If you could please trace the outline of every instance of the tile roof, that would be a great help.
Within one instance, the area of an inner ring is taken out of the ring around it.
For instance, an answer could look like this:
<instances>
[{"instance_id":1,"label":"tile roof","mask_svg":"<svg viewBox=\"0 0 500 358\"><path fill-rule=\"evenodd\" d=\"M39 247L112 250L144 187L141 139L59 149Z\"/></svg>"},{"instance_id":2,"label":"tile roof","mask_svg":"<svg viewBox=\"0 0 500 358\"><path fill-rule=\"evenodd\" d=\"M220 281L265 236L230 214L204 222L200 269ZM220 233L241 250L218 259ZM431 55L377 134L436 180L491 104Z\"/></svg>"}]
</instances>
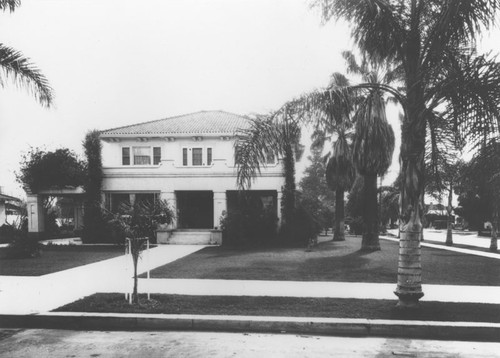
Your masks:
<instances>
[{"instance_id":1,"label":"tile roof","mask_svg":"<svg viewBox=\"0 0 500 358\"><path fill-rule=\"evenodd\" d=\"M222 111L202 111L153 121L126 126L101 131L101 137L126 136L143 135L147 136L164 135L183 135L204 134L233 135L237 129L249 127L249 118Z\"/></svg>"}]
</instances>

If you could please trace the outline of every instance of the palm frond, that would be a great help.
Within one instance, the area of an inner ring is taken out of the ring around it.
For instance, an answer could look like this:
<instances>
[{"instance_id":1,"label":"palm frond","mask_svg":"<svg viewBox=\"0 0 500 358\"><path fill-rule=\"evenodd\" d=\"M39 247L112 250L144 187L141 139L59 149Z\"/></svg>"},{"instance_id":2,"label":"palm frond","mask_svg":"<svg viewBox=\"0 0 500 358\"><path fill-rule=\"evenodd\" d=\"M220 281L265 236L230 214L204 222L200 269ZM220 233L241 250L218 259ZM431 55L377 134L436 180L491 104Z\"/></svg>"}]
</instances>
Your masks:
<instances>
[{"instance_id":1,"label":"palm frond","mask_svg":"<svg viewBox=\"0 0 500 358\"><path fill-rule=\"evenodd\" d=\"M361 50L365 52L370 61L376 62L380 62L384 60L391 60L402 57L401 56L404 35L407 31L399 15L405 10L403 2L394 2L383 0L366 0L362 1L340 0L315 0L312 6L319 7L322 11L322 17L324 21L342 18L348 20L352 24L351 31L352 36L356 44Z\"/></svg>"},{"instance_id":2,"label":"palm frond","mask_svg":"<svg viewBox=\"0 0 500 358\"><path fill-rule=\"evenodd\" d=\"M0 43L0 86L4 87L6 79L13 81L14 84L18 86L26 89L43 105L49 107L53 101L53 91L44 75L33 64L18 51L4 45Z\"/></svg>"},{"instance_id":3,"label":"palm frond","mask_svg":"<svg viewBox=\"0 0 500 358\"><path fill-rule=\"evenodd\" d=\"M468 55L458 57L447 69L441 81L435 83L435 87L427 92L427 100L432 99L432 104L436 107L444 103L446 107L445 113L446 121L452 124L453 128L460 135L459 140L469 142L476 146L481 145L485 136L497 136L500 132L500 63L496 62L496 58L485 56L474 56Z\"/></svg>"},{"instance_id":4,"label":"palm frond","mask_svg":"<svg viewBox=\"0 0 500 358\"><path fill-rule=\"evenodd\" d=\"M4 11L8 10L11 12L13 12L21 3L21 1L19 0L0 0L0 11Z\"/></svg>"},{"instance_id":5,"label":"palm frond","mask_svg":"<svg viewBox=\"0 0 500 358\"><path fill-rule=\"evenodd\" d=\"M385 103L379 91L372 91L367 98L356 114L355 136L353 150L353 159L357 169L361 175L370 174L384 175L392 161L392 156L394 149L395 141L394 132L387 121L385 109Z\"/></svg>"},{"instance_id":6,"label":"palm frond","mask_svg":"<svg viewBox=\"0 0 500 358\"><path fill-rule=\"evenodd\" d=\"M354 180L355 175L355 171L352 160L352 154L350 146L345 135L340 135L333 145L332 151L329 155L326 170L326 180L329 187L333 190L340 188L345 190L350 188Z\"/></svg>"},{"instance_id":7,"label":"palm frond","mask_svg":"<svg viewBox=\"0 0 500 358\"><path fill-rule=\"evenodd\" d=\"M266 117L260 117L250 121L250 127L246 129L242 129L237 132L237 139L235 143L235 161L237 169L237 184L240 189L250 189L252 182L261 172L261 168L266 166L269 158L275 158L289 156L291 151L296 160L300 159L304 151L304 147L300 144L301 134L301 130L300 126L294 118L283 112L283 115L273 115Z\"/></svg>"}]
</instances>

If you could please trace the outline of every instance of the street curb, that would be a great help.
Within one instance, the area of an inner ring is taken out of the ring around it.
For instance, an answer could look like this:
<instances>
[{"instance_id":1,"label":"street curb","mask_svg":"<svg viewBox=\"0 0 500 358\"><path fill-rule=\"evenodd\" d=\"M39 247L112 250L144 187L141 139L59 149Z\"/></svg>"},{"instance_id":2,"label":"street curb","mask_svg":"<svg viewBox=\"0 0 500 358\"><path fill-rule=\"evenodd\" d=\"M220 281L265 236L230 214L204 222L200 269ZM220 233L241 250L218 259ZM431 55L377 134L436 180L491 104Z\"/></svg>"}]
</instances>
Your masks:
<instances>
[{"instance_id":1,"label":"street curb","mask_svg":"<svg viewBox=\"0 0 500 358\"><path fill-rule=\"evenodd\" d=\"M198 315L136 314L77 313L59 312L51 312L34 315L0 315L0 327L7 328L31 328L114 331L154 330L213 331L266 333L287 333L340 336L364 336L425 339L488 341L500 342L500 323L472 322L405 321L397 320L382 320L304 317L272 317L250 316Z\"/></svg>"}]
</instances>

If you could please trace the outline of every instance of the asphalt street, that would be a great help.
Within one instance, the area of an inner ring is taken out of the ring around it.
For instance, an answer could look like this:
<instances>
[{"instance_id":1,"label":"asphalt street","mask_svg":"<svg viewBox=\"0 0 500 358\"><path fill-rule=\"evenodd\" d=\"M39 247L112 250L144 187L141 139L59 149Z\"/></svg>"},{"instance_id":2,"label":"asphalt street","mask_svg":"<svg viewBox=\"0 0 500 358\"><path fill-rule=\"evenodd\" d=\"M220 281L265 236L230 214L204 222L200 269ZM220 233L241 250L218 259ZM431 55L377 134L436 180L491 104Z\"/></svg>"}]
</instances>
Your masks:
<instances>
[{"instance_id":1,"label":"asphalt street","mask_svg":"<svg viewBox=\"0 0 500 358\"><path fill-rule=\"evenodd\" d=\"M35 329L15 330L1 329L0 334L0 357L11 358L24 357L63 357L67 358L90 357L285 357L409 357L500 357L500 343L403 339L337 337L279 334L261 334L198 332L117 332L95 331L46 330Z\"/></svg>"}]
</instances>

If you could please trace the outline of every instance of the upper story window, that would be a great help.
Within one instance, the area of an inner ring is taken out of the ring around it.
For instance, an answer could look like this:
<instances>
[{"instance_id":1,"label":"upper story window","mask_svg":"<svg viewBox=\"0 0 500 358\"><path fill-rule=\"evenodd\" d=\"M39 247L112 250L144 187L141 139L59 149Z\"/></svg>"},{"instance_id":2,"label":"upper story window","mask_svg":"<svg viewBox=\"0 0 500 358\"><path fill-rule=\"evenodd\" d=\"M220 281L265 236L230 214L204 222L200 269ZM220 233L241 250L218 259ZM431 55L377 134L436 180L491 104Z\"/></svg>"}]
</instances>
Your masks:
<instances>
[{"instance_id":1,"label":"upper story window","mask_svg":"<svg viewBox=\"0 0 500 358\"><path fill-rule=\"evenodd\" d=\"M212 148L200 147L186 147L182 149L182 166L210 166L212 163Z\"/></svg>"},{"instance_id":2,"label":"upper story window","mask_svg":"<svg viewBox=\"0 0 500 358\"><path fill-rule=\"evenodd\" d=\"M161 147L139 146L135 146L131 147L122 147L122 165L135 165L139 166L144 165L159 165L161 161Z\"/></svg>"}]
</instances>

